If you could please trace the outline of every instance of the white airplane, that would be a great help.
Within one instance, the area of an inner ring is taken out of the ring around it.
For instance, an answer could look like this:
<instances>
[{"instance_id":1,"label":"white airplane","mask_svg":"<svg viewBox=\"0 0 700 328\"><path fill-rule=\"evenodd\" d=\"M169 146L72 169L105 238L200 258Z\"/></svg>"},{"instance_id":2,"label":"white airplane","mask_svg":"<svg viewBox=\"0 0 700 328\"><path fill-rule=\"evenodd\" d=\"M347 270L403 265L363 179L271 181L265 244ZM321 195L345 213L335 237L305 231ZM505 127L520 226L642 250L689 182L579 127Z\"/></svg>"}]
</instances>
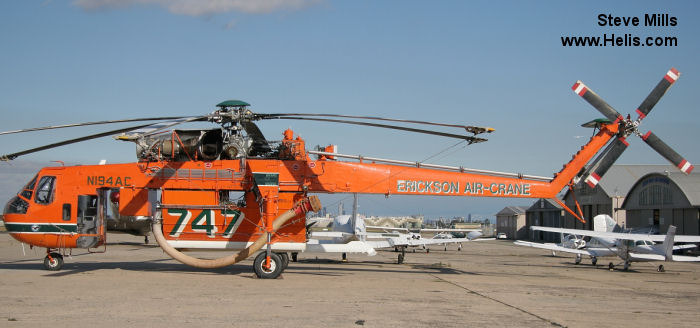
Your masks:
<instances>
[{"instance_id":1,"label":"white airplane","mask_svg":"<svg viewBox=\"0 0 700 328\"><path fill-rule=\"evenodd\" d=\"M415 248L419 246L426 250L429 254L430 249L426 246L437 244L444 246L444 250L447 251L447 244L457 244L457 251L461 251L464 238L456 238L452 233L463 233L468 241L471 241L481 236L481 229L467 229L445 228L429 228L415 229L412 231L407 228L390 227L380 226L366 226L367 229L381 230L387 233L402 233L414 240L428 240L422 237L422 232L435 233L429 242L414 243L414 245L409 245L415 253ZM493 240L496 238L480 238L479 241L488 240ZM431 240L440 240L438 243ZM399 251L397 247L395 251Z\"/></svg>"},{"instance_id":2,"label":"white airplane","mask_svg":"<svg viewBox=\"0 0 700 328\"><path fill-rule=\"evenodd\" d=\"M597 262L597 257L616 256L623 260L624 270L628 269L631 262L654 261L687 261L700 262L700 257L672 255L673 250L678 249L694 248L696 245L684 245L674 246L674 242L700 243L700 236L691 236L675 235L676 227L670 225L666 235L655 235L635 233L612 232L619 229L613 219L606 215L599 215L594 218L594 231L534 226L530 226L531 230L562 233L577 236L588 236L592 238L583 248L567 247L562 245L537 243L522 241L515 241L516 245L533 247L576 254L576 264L580 263L582 255L589 255L594 266ZM663 264L657 266L657 271L661 272L665 271ZM615 266L613 262L609 262L608 269L613 270ZM655 242L662 242L661 245Z\"/></svg>"},{"instance_id":3,"label":"white airplane","mask_svg":"<svg viewBox=\"0 0 700 328\"><path fill-rule=\"evenodd\" d=\"M392 248L401 252L398 256L398 264L404 263L405 251L407 247L424 247L428 245L444 245L447 239L433 238L424 238L418 233L411 232L403 233L394 231L378 232L367 232L367 228L361 215L355 215L356 219L352 221L352 215L342 215L335 218L332 227L332 231L315 231L311 232L304 252L317 253L342 253L345 261L347 253L360 253L372 256L376 255L376 249L383 248ZM459 243L472 241L483 234L478 231L470 231L465 238L450 238L448 243ZM397 228L378 227L390 230Z\"/></svg>"}]
</instances>

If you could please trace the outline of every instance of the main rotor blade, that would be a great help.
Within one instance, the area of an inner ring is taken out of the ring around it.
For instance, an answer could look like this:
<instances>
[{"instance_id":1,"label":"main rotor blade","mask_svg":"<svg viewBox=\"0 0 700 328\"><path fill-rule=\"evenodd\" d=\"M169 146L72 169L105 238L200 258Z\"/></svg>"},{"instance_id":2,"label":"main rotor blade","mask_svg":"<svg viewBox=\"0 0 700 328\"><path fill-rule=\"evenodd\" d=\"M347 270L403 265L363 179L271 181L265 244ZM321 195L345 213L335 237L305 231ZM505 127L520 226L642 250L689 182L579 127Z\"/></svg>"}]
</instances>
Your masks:
<instances>
[{"instance_id":1,"label":"main rotor blade","mask_svg":"<svg viewBox=\"0 0 700 328\"><path fill-rule=\"evenodd\" d=\"M79 123L51 126L24 129L8 131L0 132L0 135L29 132L44 130L56 129L74 127L86 126L93 125L110 124L119 123L134 122L145 121L166 120L179 119L184 117L155 117L151 118L141 118L129 119L117 120L99 121Z\"/></svg>"},{"instance_id":2,"label":"main rotor blade","mask_svg":"<svg viewBox=\"0 0 700 328\"><path fill-rule=\"evenodd\" d=\"M40 151L66 145L89 140L102 137L133 130L148 126L151 124L145 124L126 128L118 129L100 133L73 139L63 141L34 148L18 152L0 156L0 160L5 161L12 160L19 156L20 156Z\"/></svg>"},{"instance_id":3,"label":"main rotor blade","mask_svg":"<svg viewBox=\"0 0 700 328\"><path fill-rule=\"evenodd\" d=\"M608 104L598 95L589 88L579 80L572 86L572 90L581 97L594 107L606 117L612 121L616 122L625 118L618 112Z\"/></svg>"},{"instance_id":4,"label":"main rotor blade","mask_svg":"<svg viewBox=\"0 0 700 328\"><path fill-rule=\"evenodd\" d=\"M659 138L653 133L649 131L641 138L657 152L677 167L683 172L687 174L691 173L694 167L692 164L685 159Z\"/></svg>"},{"instance_id":5,"label":"main rotor blade","mask_svg":"<svg viewBox=\"0 0 700 328\"><path fill-rule=\"evenodd\" d=\"M636 111L638 114L640 120L646 117L660 99L673 84L679 78L681 73L676 70L675 68L671 68L651 92L638 108Z\"/></svg>"},{"instance_id":6,"label":"main rotor blade","mask_svg":"<svg viewBox=\"0 0 700 328\"><path fill-rule=\"evenodd\" d=\"M145 136L149 136L171 128L173 126L185 123L199 121L204 121L208 119L211 115L203 115L205 116L193 117L181 117L176 120L160 122L146 125L143 126L143 129L138 130L134 129L130 130L131 134L125 134L115 137L118 140L129 141L133 141L141 137Z\"/></svg>"},{"instance_id":7,"label":"main rotor blade","mask_svg":"<svg viewBox=\"0 0 700 328\"><path fill-rule=\"evenodd\" d=\"M629 145L623 136L612 141L606 148L594 161L590 167L586 170L584 182L586 182L591 188L595 188L599 181L614 163L621 155Z\"/></svg>"},{"instance_id":8,"label":"main rotor blade","mask_svg":"<svg viewBox=\"0 0 700 328\"><path fill-rule=\"evenodd\" d=\"M253 138L252 152L249 154L254 156L258 154L263 154L271 151L271 147L261 131L256 124L250 121L244 121L240 123L244 128L246 132L249 136Z\"/></svg>"},{"instance_id":9,"label":"main rotor blade","mask_svg":"<svg viewBox=\"0 0 700 328\"><path fill-rule=\"evenodd\" d=\"M487 139L469 136L460 135L435 131L420 129L374 123L342 120L315 118L302 117L286 116L280 117L271 117L268 119L279 119L302 120L306 120L328 122L348 124L367 126L399 130L434 135L467 140L469 144L487 141Z\"/></svg>"},{"instance_id":10,"label":"main rotor blade","mask_svg":"<svg viewBox=\"0 0 700 328\"><path fill-rule=\"evenodd\" d=\"M378 120L395 122L419 124L450 127L462 128L471 133L476 134L493 132L494 128L485 127L469 126L453 124L430 122L424 121L396 119L368 116L357 116L351 115L329 114L302 113L275 113L271 114L258 114L257 116L264 119L287 116L298 116L321 117L329 117L348 118L372 120Z\"/></svg>"}]
</instances>

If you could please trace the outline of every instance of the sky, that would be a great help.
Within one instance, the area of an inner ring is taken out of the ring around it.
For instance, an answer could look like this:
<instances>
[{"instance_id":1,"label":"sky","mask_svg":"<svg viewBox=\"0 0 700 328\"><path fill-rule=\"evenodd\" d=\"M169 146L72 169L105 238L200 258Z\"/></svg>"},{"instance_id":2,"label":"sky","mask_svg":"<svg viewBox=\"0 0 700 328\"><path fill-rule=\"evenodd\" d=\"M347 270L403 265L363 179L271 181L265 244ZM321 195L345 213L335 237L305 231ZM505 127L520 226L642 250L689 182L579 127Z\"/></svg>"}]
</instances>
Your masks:
<instances>
[{"instance_id":1,"label":"sky","mask_svg":"<svg viewBox=\"0 0 700 328\"><path fill-rule=\"evenodd\" d=\"M455 146L454 139L372 128L309 122L269 121L258 124L268 139L279 140L284 129L291 128L306 140L308 146L336 144L340 153L547 176L559 170L593 133L579 124L603 116L569 89L580 79L621 113L632 113L671 66L683 74L643 122L642 132L651 130L691 162L700 164L697 93L700 82L700 5L695 1L438 1L228 0L82 0L72 1L0 1L0 131L67 123L166 115L201 115L211 112L219 101L238 98L252 104L251 109L258 113L293 112L365 115L494 127L487 143ZM53 162L93 164L104 158L109 164L135 161L135 145L104 138L20 157L11 163L0 163L0 201L4 202L42 166L57 165ZM439 197L360 196L360 212L370 215L424 215L429 218L475 215L491 217L506 205L530 206L534 200ZM102 126L0 136L1 155L105 130ZM643 46L563 47L562 36L601 36L613 34L619 37L675 37L677 46ZM623 164L666 164L665 160L637 138L629 138L631 146L616 163ZM645 14L675 17L676 26L644 26ZM639 18L639 26L608 26L607 16ZM331 210L342 200L348 209L352 197L336 195L320 199Z\"/></svg>"}]
</instances>

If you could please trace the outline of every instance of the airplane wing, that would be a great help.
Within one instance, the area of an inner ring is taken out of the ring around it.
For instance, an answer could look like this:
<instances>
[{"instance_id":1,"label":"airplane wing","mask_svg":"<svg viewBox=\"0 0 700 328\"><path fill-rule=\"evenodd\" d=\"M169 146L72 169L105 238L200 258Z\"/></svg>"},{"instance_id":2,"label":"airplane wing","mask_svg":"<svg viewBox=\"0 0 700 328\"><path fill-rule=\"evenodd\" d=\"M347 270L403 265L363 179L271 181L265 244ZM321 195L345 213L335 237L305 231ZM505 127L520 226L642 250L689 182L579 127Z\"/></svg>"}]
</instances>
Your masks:
<instances>
[{"instance_id":1,"label":"airplane wing","mask_svg":"<svg viewBox=\"0 0 700 328\"><path fill-rule=\"evenodd\" d=\"M616 255L611 249L603 248L597 248L577 249L560 246L556 244L550 243L539 243L523 241L515 241L514 244L520 246L524 246L545 249L562 252L578 254L587 255L597 257L611 256Z\"/></svg>"},{"instance_id":2,"label":"airplane wing","mask_svg":"<svg viewBox=\"0 0 700 328\"><path fill-rule=\"evenodd\" d=\"M313 231L315 232L311 232L310 236L313 238L343 238L353 236L352 234L343 232L333 231Z\"/></svg>"},{"instance_id":3,"label":"airplane wing","mask_svg":"<svg viewBox=\"0 0 700 328\"><path fill-rule=\"evenodd\" d=\"M483 230L481 229L440 229L428 228L426 229L420 229L421 232L468 232L477 231L481 232Z\"/></svg>"},{"instance_id":4,"label":"airplane wing","mask_svg":"<svg viewBox=\"0 0 700 328\"><path fill-rule=\"evenodd\" d=\"M653 254L635 253L629 252L630 258L635 260L650 261L665 261L665 257L663 255ZM687 256L673 255L672 258L673 261L686 262L700 262L700 257L691 256Z\"/></svg>"},{"instance_id":5,"label":"airplane wing","mask_svg":"<svg viewBox=\"0 0 700 328\"><path fill-rule=\"evenodd\" d=\"M366 254L370 256L373 256L377 254L372 245L366 242L358 241L351 241L347 243L336 243L329 241L323 240L309 239L306 245L306 248L304 252L319 253L359 253Z\"/></svg>"},{"instance_id":6,"label":"airplane wing","mask_svg":"<svg viewBox=\"0 0 700 328\"><path fill-rule=\"evenodd\" d=\"M373 226L367 225L366 228L369 229L374 229L386 231L403 231L408 232L409 229L405 228L390 227L382 226Z\"/></svg>"},{"instance_id":7,"label":"airplane wing","mask_svg":"<svg viewBox=\"0 0 700 328\"><path fill-rule=\"evenodd\" d=\"M559 228L536 226L531 226L530 229L533 230L550 232L574 234L574 235L589 236L593 237L614 239L631 240L642 240L659 242L663 242L667 235L654 235L630 233L601 232L585 230ZM700 242L700 236L679 235L675 235L674 242Z\"/></svg>"},{"instance_id":8,"label":"airplane wing","mask_svg":"<svg viewBox=\"0 0 700 328\"><path fill-rule=\"evenodd\" d=\"M445 244L450 243L459 243L473 241L467 238L451 238L447 239L408 239L407 241L409 246L435 245Z\"/></svg>"}]
</instances>

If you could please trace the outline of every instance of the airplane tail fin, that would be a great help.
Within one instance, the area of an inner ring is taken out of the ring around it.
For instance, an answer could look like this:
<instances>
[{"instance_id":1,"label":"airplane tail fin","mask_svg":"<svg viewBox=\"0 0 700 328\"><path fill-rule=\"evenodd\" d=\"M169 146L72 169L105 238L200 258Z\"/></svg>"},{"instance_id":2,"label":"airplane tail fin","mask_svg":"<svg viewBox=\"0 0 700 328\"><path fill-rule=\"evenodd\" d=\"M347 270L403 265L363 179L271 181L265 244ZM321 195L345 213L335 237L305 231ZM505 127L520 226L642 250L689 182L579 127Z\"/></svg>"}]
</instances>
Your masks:
<instances>
[{"instance_id":1,"label":"airplane tail fin","mask_svg":"<svg viewBox=\"0 0 700 328\"><path fill-rule=\"evenodd\" d=\"M467 232L466 238L470 240L472 240L477 238L483 235L481 232L477 231L472 231L468 233Z\"/></svg>"},{"instance_id":2,"label":"airplane tail fin","mask_svg":"<svg viewBox=\"0 0 700 328\"><path fill-rule=\"evenodd\" d=\"M665 260L668 261L672 261L673 259L673 255L672 255L674 243L674 239L676 231L676 227L672 225L670 225L667 232L666 237L662 245L662 247L664 251Z\"/></svg>"},{"instance_id":3,"label":"airplane tail fin","mask_svg":"<svg viewBox=\"0 0 700 328\"><path fill-rule=\"evenodd\" d=\"M599 232L613 232L618 228L617 224L610 216L605 214L595 216L593 219L594 221L594 231Z\"/></svg>"}]
</instances>

